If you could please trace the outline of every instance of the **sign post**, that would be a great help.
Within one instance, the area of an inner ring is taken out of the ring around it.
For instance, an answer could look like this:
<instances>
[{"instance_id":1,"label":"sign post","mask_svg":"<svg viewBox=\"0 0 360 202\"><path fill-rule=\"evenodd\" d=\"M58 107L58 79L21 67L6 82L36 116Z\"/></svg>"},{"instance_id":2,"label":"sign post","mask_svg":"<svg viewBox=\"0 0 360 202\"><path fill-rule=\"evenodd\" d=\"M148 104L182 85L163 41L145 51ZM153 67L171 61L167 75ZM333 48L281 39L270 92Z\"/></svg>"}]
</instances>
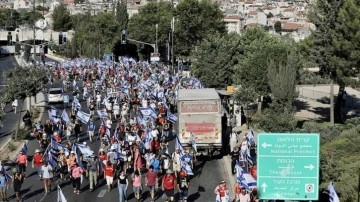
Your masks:
<instances>
[{"instance_id":1,"label":"sign post","mask_svg":"<svg viewBox=\"0 0 360 202\"><path fill-rule=\"evenodd\" d=\"M258 136L258 144L257 163L258 161L257 177L258 191L260 199L277 200L304 200L309 201L314 200L318 200L319 184L319 151L320 135L316 133L296 133L292 134L288 133L260 133Z\"/></svg>"}]
</instances>

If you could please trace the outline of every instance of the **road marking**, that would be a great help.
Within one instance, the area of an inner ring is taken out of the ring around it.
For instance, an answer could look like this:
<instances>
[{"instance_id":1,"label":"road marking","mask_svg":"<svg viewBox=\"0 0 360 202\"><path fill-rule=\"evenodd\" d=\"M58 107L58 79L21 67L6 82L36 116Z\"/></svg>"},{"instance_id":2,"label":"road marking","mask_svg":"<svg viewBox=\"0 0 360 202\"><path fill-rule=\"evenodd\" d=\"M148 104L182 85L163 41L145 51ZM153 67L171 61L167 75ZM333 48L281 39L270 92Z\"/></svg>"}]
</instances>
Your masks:
<instances>
[{"instance_id":1,"label":"road marking","mask_svg":"<svg viewBox=\"0 0 360 202\"><path fill-rule=\"evenodd\" d=\"M39 201L41 202L42 201L46 198L47 195L44 195Z\"/></svg>"},{"instance_id":2,"label":"road marking","mask_svg":"<svg viewBox=\"0 0 360 202\"><path fill-rule=\"evenodd\" d=\"M104 196L107 191L108 190L103 189L105 190L101 190L99 194L98 193L97 197L104 197Z\"/></svg>"}]
</instances>

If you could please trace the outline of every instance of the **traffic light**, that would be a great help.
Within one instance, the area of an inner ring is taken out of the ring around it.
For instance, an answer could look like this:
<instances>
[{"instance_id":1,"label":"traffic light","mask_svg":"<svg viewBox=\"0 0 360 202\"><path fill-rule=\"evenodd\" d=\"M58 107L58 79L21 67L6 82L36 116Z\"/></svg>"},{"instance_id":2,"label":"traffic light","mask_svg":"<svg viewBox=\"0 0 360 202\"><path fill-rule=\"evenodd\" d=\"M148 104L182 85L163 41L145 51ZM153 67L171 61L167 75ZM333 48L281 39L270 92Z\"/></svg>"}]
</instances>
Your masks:
<instances>
[{"instance_id":1,"label":"traffic light","mask_svg":"<svg viewBox=\"0 0 360 202\"><path fill-rule=\"evenodd\" d=\"M126 31L124 28L121 32L121 44L126 44L127 40L126 42Z\"/></svg>"},{"instance_id":2,"label":"traffic light","mask_svg":"<svg viewBox=\"0 0 360 202\"><path fill-rule=\"evenodd\" d=\"M59 34L59 44L63 44L63 36L61 32Z\"/></svg>"}]
</instances>

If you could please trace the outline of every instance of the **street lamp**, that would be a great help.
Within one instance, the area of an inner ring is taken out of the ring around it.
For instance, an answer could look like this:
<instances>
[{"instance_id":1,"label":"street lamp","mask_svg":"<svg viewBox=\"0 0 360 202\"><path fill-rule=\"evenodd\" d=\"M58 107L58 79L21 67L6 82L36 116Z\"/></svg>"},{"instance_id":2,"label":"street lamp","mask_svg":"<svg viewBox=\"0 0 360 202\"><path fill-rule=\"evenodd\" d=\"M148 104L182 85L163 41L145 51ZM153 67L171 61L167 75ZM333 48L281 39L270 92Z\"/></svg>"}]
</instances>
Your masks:
<instances>
[{"instance_id":1,"label":"street lamp","mask_svg":"<svg viewBox=\"0 0 360 202\"><path fill-rule=\"evenodd\" d=\"M156 37L155 48L155 52L157 55L158 51L158 24L156 24Z\"/></svg>"}]
</instances>

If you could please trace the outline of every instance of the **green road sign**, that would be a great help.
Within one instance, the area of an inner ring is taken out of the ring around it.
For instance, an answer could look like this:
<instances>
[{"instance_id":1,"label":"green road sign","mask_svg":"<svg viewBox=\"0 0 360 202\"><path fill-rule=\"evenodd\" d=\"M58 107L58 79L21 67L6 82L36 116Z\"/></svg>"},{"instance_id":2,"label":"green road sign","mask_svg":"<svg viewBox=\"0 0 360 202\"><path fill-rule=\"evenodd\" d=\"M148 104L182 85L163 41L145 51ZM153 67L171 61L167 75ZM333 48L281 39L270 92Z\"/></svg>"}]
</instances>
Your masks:
<instances>
[{"instance_id":1,"label":"green road sign","mask_svg":"<svg viewBox=\"0 0 360 202\"><path fill-rule=\"evenodd\" d=\"M257 178L258 194L260 199L297 200L318 200L319 184L319 151L320 135L316 133L260 133L258 136L257 161Z\"/></svg>"}]
</instances>

